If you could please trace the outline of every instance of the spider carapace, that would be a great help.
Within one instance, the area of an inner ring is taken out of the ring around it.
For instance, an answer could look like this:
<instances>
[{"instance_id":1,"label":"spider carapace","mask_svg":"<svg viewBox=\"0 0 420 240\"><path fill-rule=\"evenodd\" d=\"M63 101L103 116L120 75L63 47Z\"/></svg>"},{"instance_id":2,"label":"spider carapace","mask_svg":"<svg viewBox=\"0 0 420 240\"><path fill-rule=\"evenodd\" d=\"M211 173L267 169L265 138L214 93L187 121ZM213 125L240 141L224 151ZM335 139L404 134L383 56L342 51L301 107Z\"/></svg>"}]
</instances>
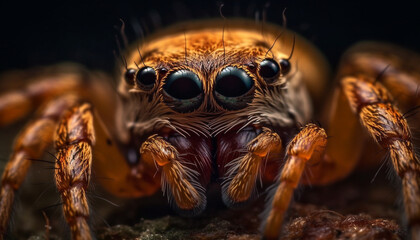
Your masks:
<instances>
[{"instance_id":1,"label":"spider carapace","mask_svg":"<svg viewBox=\"0 0 420 240\"><path fill-rule=\"evenodd\" d=\"M73 239L91 239L89 207L86 194L90 180L92 167L101 178L96 180L109 192L118 196L135 198L154 194L161 189L172 206L182 215L197 215L206 208L206 189L212 180L220 183L224 203L231 207L245 204L253 200L261 189L259 182L266 186L275 184L262 224L262 234L267 240L280 237L283 218L296 187L300 184L328 184L345 177L356 168L362 155L364 142L373 139L390 154L392 163L402 182L405 210L413 239L420 239L420 163L413 149L413 142L407 122L401 112L420 103L416 92L420 70L413 67L420 57L399 47L377 43L359 43L344 55L333 90L328 92L329 67L321 53L310 43L291 31L266 23L262 26L251 21L216 21L212 20L174 26L133 44L123 56L123 65L119 68L117 94L108 84L108 77L100 72L89 72L81 68L67 65L55 66L8 75L11 79L33 78L24 88L7 92L0 96L0 123L4 126L24 116L33 109L38 108L36 116L18 136L11 157L2 176L0 206L0 235L6 232L15 193L25 176L32 159L40 158L48 145L53 144L56 150L55 183L62 200L64 216L70 227ZM324 128L310 121L322 118ZM305 170L312 174L302 175Z\"/></svg>"}]
</instances>

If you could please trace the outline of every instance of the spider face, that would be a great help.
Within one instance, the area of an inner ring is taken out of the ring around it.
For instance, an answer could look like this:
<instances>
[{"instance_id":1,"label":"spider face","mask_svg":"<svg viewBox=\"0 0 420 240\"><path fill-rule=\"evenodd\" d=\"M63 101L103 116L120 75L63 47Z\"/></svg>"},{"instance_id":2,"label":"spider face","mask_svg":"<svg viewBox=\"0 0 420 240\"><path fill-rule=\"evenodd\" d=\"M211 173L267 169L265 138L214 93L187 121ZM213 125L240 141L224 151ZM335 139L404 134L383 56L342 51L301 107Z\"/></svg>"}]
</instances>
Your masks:
<instances>
[{"instance_id":1,"label":"spider face","mask_svg":"<svg viewBox=\"0 0 420 240\"><path fill-rule=\"evenodd\" d=\"M293 34L284 29L267 26L265 34L261 35L257 27L244 29L242 23L236 22L224 32L220 21L204 23L204 27L191 25L185 33L172 29L169 34L162 33L157 37L152 37L129 51L127 59L128 66L121 69L119 92L124 101L124 112L121 116L121 120L131 131L140 135L145 131L159 132L159 129L168 128L182 135L198 134L207 137L214 137L223 132L236 128L244 128L248 126L269 126L275 128L283 127L287 128L295 126L297 122L306 122L312 114L310 95L320 96L320 88L324 83L327 70L322 57L315 51L304 52L309 44L298 36L295 42ZM308 90L302 86L305 81L311 85L319 85L314 89ZM314 58L322 59L317 67L310 61ZM300 46L293 55L295 45Z\"/></svg>"},{"instance_id":2,"label":"spider face","mask_svg":"<svg viewBox=\"0 0 420 240\"><path fill-rule=\"evenodd\" d=\"M152 135L161 136L172 145L183 157L183 161L191 162L198 165L191 167L191 172L197 172L200 177L197 184L204 187L209 184L211 175L216 173L217 179L227 186L237 170L232 169L233 162L238 159L251 140L258 136L265 127L280 135L286 144L296 132L298 123L307 122L312 114L310 95L304 86L305 82L317 81L321 86L325 80L321 77L327 75L326 64L321 62L321 67L313 66L314 58L323 59L317 52L303 54L305 48L309 48L308 43L284 29L266 26L267 32L261 36L259 27L244 29L243 23L236 23L225 31L222 22L207 22L204 27L190 26L186 32L173 31L158 38L152 36L142 44L135 47L128 53L127 64L121 70L119 93L124 103L119 122L127 127L134 139L141 139L136 143L142 145ZM262 176L266 182L273 182L281 161L269 161L280 157L280 152L273 151L269 158L265 158L261 164L268 167L267 173ZM234 196L223 196L228 205L245 202L254 196L255 189L251 188L239 199L232 199ZM195 154L191 154L190 148L202 149ZM308 67L298 67L295 58L299 58L299 65ZM252 171L261 171L257 164ZM171 196L171 190L166 192Z\"/></svg>"}]
</instances>

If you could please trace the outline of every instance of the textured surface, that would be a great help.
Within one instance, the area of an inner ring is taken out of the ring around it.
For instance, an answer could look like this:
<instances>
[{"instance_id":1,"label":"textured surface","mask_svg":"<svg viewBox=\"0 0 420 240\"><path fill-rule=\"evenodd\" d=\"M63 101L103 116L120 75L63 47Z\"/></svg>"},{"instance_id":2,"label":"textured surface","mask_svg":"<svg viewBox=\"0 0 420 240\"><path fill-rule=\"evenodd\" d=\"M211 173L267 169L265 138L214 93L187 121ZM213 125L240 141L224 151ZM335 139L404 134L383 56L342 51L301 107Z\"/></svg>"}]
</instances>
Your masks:
<instances>
[{"instance_id":1,"label":"textured surface","mask_svg":"<svg viewBox=\"0 0 420 240\"><path fill-rule=\"evenodd\" d=\"M184 219L177 217L169 216L154 220L142 220L137 224L132 227L124 225L119 225L101 230L98 239L196 239L204 240L223 239L235 240L244 239L260 239L256 227L258 224L253 215L259 213L252 211L242 212L240 220L230 219L233 215L230 216L222 215L218 217L194 219ZM296 205L291 209L303 215L300 217L296 217L285 226L285 230L282 239L400 239L399 232L399 228L395 221L382 219L375 219L365 214L343 216L339 213L327 210L316 210L314 206Z\"/></svg>"},{"instance_id":2,"label":"textured surface","mask_svg":"<svg viewBox=\"0 0 420 240\"><path fill-rule=\"evenodd\" d=\"M363 237L367 239L404 239L405 234L404 227L398 226L403 210L396 203L398 199L396 188L385 176L386 171L382 169L373 183L369 183L376 172L358 173L342 182L326 187L308 187L298 190L297 201L289 211L288 219L293 219L286 224L283 238L290 239L359 239ZM106 220L113 227L104 227L102 220L97 220L96 229L98 239L222 239L259 239L257 234L260 222L259 216L264 207L263 199L248 208L240 210L231 210L225 208L215 188L216 196L209 199L209 206L203 214L196 218L181 218L175 214L167 215L170 211L165 198L159 194L152 198L125 202L117 202L121 207L115 207L91 197L91 200L94 210L93 218L99 219L98 214L108 215ZM16 220L15 228L25 228L16 239L27 239L29 233L36 234L30 239L42 239L46 231L42 228L44 221L38 209L34 213L38 219L25 215L25 226ZM50 236L66 236L58 229L64 225L58 213L62 210L58 208L51 208L46 211L53 226ZM34 222L42 224L31 230L26 228ZM39 200L36 206L46 206ZM33 200L27 204L33 207ZM25 205L23 200L20 205ZM106 208L99 206L104 204ZM314 238L314 234L320 237Z\"/></svg>"},{"instance_id":3,"label":"textured surface","mask_svg":"<svg viewBox=\"0 0 420 240\"><path fill-rule=\"evenodd\" d=\"M283 232L283 239L404 239L405 233L404 228L398 226L403 210L396 203L398 199L397 187L392 185L385 175L386 171L382 170L371 184L375 171L359 173L339 183L325 187L307 187L296 194L298 200L289 211L287 223ZM245 209L237 210L226 209L216 197L210 201L207 210L199 218L187 219L176 216L167 216L153 220L140 220L132 227L121 225L108 228L103 228L98 231L100 239L118 239L124 237L131 239L137 238L142 239L191 239L259 239L257 234L260 223L259 216L264 208L263 200Z\"/></svg>"}]
</instances>

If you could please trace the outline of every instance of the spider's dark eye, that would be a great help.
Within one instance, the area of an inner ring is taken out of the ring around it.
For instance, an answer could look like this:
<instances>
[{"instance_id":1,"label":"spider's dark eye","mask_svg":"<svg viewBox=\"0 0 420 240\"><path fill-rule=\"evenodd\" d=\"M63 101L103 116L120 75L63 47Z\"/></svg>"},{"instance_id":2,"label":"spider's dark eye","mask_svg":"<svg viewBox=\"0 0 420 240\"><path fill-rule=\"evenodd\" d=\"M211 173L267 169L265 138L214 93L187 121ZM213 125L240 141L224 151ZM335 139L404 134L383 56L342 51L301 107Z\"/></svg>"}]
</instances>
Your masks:
<instances>
[{"instance_id":1,"label":"spider's dark eye","mask_svg":"<svg viewBox=\"0 0 420 240\"><path fill-rule=\"evenodd\" d=\"M131 69L127 69L127 71L125 73L124 77L127 84L132 86L133 84L134 86L134 80L136 76L136 69L129 68Z\"/></svg>"},{"instance_id":2,"label":"spider's dark eye","mask_svg":"<svg viewBox=\"0 0 420 240\"><path fill-rule=\"evenodd\" d=\"M165 102L166 102L176 110L180 112L188 112L193 110L200 106L203 99L203 85L197 75L191 71L182 69L172 73L167 77L163 86L164 94L165 92L164 98Z\"/></svg>"},{"instance_id":3,"label":"spider's dark eye","mask_svg":"<svg viewBox=\"0 0 420 240\"><path fill-rule=\"evenodd\" d=\"M260 63L260 67L259 72L260 76L264 78L264 80L268 82L272 82L280 75L281 69L278 63L273 59L265 59Z\"/></svg>"},{"instance_id":4,"label":"spider's dark eye","mask_svg":"<svg viewBox=\"0 0 420 240\"><path fill-rule=\"evenodd\" d=\"M281 59L279 62L282 76L283 75L285 75L290 72L291 68L291 65L288 59Z\"/></svg>"},{"instance_id":5,"label":"spider's dark eye","mask_svg":"<svg viewBox=\"0 0 420 240\"><path fill-rule=\"evenodd\" d=\"M139 87L142 89L147 91L152 89L156 83L157 77L156 71L153 68L149 67L145 67L141 69L140 69L137 74L136 77L136 81Z\"/></svg>"},{"instance_id":6,"label":"spider's dark eye","mask_svg":"<svg viewBox=\"0 0 420 240\"><path fill-rule=\"evenodd\" d=\"M179 70L169 75L165 82L163 87L166 92L171 96L175 98L184 100L193 98L197 96L202 93L202 84L197 75L191 71L185 70Z\"/></svg>"},{"instance_id":7,"label":"spider's dark eye","mask_svg":"<svg viewBox=\"0 0 420 240\"><path fill-rule=\"evenodd\" d=\"M246 107L248 102L252 100L253 96L252 91L254 84L253 79L243 70L232 66L228 66L219 73L216 78L215 92L215 96L219 104L220 104L226 108L232 110L240 109Z\"/></svg>"},{"instance_id":8,"label":"spider's dark eye","mask_svg":"<svg viewBox=\"0 0 420 240\"><path fill-rule=\"evenodd\" d=\"M251 89L253 85L253 81L251 77L243 70L235 67L229 66L224 69L217 75L216 80L216 85L215 90L220 94L226 97L237 97L243 95Z\"/></svg>"}]
</instances>

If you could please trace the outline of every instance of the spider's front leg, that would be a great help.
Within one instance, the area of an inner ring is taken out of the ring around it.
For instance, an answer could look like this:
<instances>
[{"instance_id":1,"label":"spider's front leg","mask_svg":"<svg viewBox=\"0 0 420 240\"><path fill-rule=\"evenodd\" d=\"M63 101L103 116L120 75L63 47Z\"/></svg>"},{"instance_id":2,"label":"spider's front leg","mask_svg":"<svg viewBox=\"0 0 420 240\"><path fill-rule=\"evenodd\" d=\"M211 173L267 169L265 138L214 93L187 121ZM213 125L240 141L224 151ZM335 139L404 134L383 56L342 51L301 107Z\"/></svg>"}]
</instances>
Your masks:
<instances>
[{"instance_id":1,"label":"spider's front leg","mask_svg":"<svg viewBox=\"0 0 420 240\"><path fill-rule=\"evenodd\" d=\"M209 153L205 154L206 150L200 152L199 147L186 149L181 146L190 146L194 143L196 145L202 141L198 146L206 146L205 141L201 139L197 139L193 142L184 137L178 136L174 143L181 142L183 144L173 144L168 141L174 137L164 137L157 135L152 135L143 143L140 149L141 161L151 164L155 164L158 169L161 173L161 185L163 193L167 195L169 201L181 215L195 215L203 211L206 205L205 187L211 179L209 173L211 169ZM184 151L189 151L190 153L182 155ZM194 158L189 158L188 154L192 154Z\"/></svg>"},{"instance_id":2,"label":"spider's front leg","mask_svg":"<svg viewBox=\"0 0 420 240\"><path fill-rule=\"evenodd\" d=\"M14 200L15 193L19 188L26 176L28 170L33 160L39 159L52 141L54 133L57 123L64 111L65 111L77 102L77 98L72 95L67 95L50 102L41 108L37 118L27 125L17 138L15 142L12 155L7 164L1 180L0 203L0 238L1 240L6 231L10 216Z\"/></svg>"},{"instance_id":3,"label":"spider's front leg","mask_svg":"<svg viewBox=\"0 0 420 240\"><path fill-rule=\"evenodd\" d=\"M352 112L359 120L361 124L378 144L389 153L394 169L402 181L402 188L405 211L411 231L411 239L420 239L420 161L414 150L415 146L410 129L405 116L401 113L400 108L406 111L420 103L418 93L420 72L418 66L420 56L412 52L397 46L380 43L363 42L356 45L348 51L343 58L339 73L341 77L340 90ZM411 122L417 127L419 123Z\"/></svg>"},{"instance_id":4,"label":"spider's front leg","mask_svg":"<svg viewBox=\"0 0 420 240\"><path fill-rule=\"evenodd\" d=\"M334 137L328 143L324 160L319 165L310 167L312 175L304 181L319 184L330 183L347 175L357 164L367 139L361 130L362 125L374 140L389 153L393 166L402 182L405 211L411 231L411 239L420 239L420 161L415 153L412 135L408 124L404 116L396 105L406 110L419 102L417 91L419 84L419 73L417 65L420 57L404 49L394 46L377 43L361 43L350 49L343 59L340 71L340 82L335 92L329 118L328 133ZM378 158L363 158L363 165L378 164ZM396 96L396 102L392 97Z\"/></svg>"},{"instance_id":5,"label":"spider's front leg","mask_svg":"<svg viewBox=\"0 0 420 240\"><path fill-rule=\"evenodd\" d=\"M267 161L271 161L267 157L274 157L278 156L282 149L281 137L275 132L268 128L263 127L257 131L261 131L255 138L248 142L244 148L246 149L244 154L240 154L237 158L226 164L219 164L227 169L223 175L224 180L222 184L222 197L226 205L231 206L247 202L255 197L256 187L258 176L262 178L270 175L266 170L262 176L262 169L267 170ZM226 142L225 146L220 147L230 149L228 144L236 144L236 141ZM248 139L240 135L236 135L237 139ZM247 135L246 130L243 134ZM229 154L225 153L228 158ZM223 158L219 161L223 162Z\"/></svg>"},{"instance_id":6,"label":"spider's front leg","mask_svg":"<svg viewBox=\"0 0 420 240\"><path fill-rule=\"evenodd\" d=\"M72 108L63 115L58 125L55 138L56 158L55 176L56 186L61 196L64 216L71 230L72 239L91 239L92 236L89 225L89 207L87 197L87 192L91 177L93 148L95 144L99 151L95 159L95 164L94 168L101 177L104 187L110 192L120 196L124 196L128 197L149 195L155 192L157 188L156 183L148 181L145 178L150 175L143 174L148 168L139 169L134 175L132 170L127 164L125 160L113 139L108 133L103 125L99 120L99 115L95 115L91 105L86 102Z\"/></svg>"},{"instance_id":7,"label":"spider's front leg","mask_svg":"<svg viewBox=\"0 0 420 240\"><path fill-rule=\"evenodd\" d=\"M411 229L412 239L420 239L420 161L415 153L410 130L406 120L397 107L393 104L393 100L390 94L384 86L380 83L368 78L360 76L355 77L349 76L342 79L341 83L344 92L354 113L357 114L362 124L367 130L373 139L383 148L387 150L390 154L393 166L402 181L403 193L405 210Z\"/></svg>"},{"instance_id":8,"label":"spider's front leg","mask_svg":"<svg viewBox=\"0 0 420 240\"><path fill-rule=\"evenodd\" d=\"M308 124L297 134L289 144L287 148L287 152L285 164L277 180L277 187L274 194L271 199L269 211L263 226L264 239L277 239L280 235L283 219L293 195L294 191L297 187L300 181L303 172L306 166L308 161L312 160L319 161L323 155L327 142L327 137L325 130L313 124Z\"/></svg>"},{"instance_id":9,"label":"spider's front leg","mask_svg":"<svg viewBox=\"0 0 420 240\"><path fill-rule=\"evenodd\" d=\"M95 135L93 127L93 117L91 111L91 106L88 104L83 104L72 109L64 115L58 127L55 142L55 147L57 151L56 158L55 182L63 203L63 209L65 218L70 227L71 233L73 239L91 239L90 229L88 224L89 216L89 208L86 193L89 183L91 175L92 157L92 147L95 143Z\"/></svg>"}]
</instances>

